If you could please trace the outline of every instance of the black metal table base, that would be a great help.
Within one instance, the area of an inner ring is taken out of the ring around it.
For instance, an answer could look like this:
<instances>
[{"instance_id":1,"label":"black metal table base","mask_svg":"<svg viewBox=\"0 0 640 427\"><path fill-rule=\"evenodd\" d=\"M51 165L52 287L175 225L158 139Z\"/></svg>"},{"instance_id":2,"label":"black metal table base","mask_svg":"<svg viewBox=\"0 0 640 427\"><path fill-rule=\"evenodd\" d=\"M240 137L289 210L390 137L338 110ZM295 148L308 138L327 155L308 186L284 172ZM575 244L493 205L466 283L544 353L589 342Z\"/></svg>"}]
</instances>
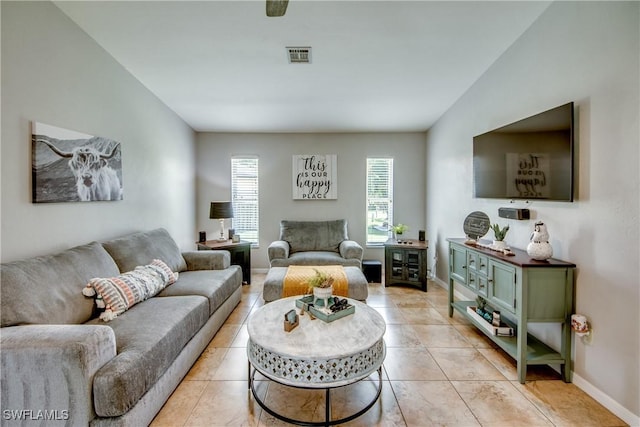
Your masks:
<instances>
[{"instance_id":1,"label":"black metal table base","mask_svg":"<svg viewBox=\"0 0 640 427\"><path fill-rule=\"evenodd\" d=\"M378 379L378 387L374 398L362 409L350 416L335 420L331 420L331 404L330 391L334 388L344 387L345 385L337 387L327 387L325 390L325 422L318 422L298 420L285 416L271 409L258 395L254 385L255 381L254 378L256 371L249 361L248 378L248 385L256 402L268 413L278 419L294 425L315 427L318 426L331 426L347 422L357 418L367 412L378 400L380 396L382 387L382 365L377 369ZM281 383L276 380L266 377L270 380L286 386L295 387ZM306 388L304 387L296 387L298 388Z\"/></svg>"}]
</instances>

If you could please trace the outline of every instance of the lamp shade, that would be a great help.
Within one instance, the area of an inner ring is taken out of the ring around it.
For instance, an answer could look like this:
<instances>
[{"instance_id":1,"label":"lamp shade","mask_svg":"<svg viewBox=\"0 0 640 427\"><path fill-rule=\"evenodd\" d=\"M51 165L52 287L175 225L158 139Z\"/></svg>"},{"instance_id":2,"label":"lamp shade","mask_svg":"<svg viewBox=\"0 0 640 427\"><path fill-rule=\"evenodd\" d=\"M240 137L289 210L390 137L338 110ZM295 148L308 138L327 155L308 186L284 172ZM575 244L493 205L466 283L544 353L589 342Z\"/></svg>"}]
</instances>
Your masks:
<instances>
[{"instance_id":1,"label":"lamp shade","mask_svg":"<svg viewBox=\"0 0 640 427\"><path fill-rule=\"evenodd\" d=\"M210 207L210 219L220 219L233 218L233 207L231 202L211 202Z\"/></svg>"}]
</instances>

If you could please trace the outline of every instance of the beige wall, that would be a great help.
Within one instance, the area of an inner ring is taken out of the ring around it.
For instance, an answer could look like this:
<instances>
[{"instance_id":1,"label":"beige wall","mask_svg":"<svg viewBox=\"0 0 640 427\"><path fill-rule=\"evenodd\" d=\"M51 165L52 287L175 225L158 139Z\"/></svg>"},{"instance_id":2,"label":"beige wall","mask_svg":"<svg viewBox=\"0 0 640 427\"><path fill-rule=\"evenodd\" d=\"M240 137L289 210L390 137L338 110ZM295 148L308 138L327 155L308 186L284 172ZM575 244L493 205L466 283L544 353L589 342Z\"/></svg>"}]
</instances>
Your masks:
<instances>
[{"instance_id":1,"label":"beige wall","mask_svg":"<svg viewBox=\"0 0 640 427\"><path fill-rule=\"evenodd\" d=\"M2 1L2 59L1 234L2 262L51 252L95 240L107 239L133 231L150 229L161 226L167 228L183 248L194 249L195 211L194 132L50 2L6 2ZM124 201L112 202L31 204L31 120L118 140L122 145Z\"/></svg>"},{"instance_id":2,"label":"beige wall","mask_svg":"<svg viewBox=\"0 0 640 427\"><path fill-rule=\"evenodd\" d=\"M366 157L371 156L393 156L395 174L394 187L395 221L410 225L409 237L417 238L419 228L424 230L425 193L424 188L424 158L425 154L424 133L354 134L246 134L202 133L197 136L197 227L212 236L218 232L218 221L208 219L208 206L211 201L230 199L230 160L232 155L255 155L259 156L260 218L260 248L252 252L252 268L268 268L267 247L270 242L278 238L280 219L309 220L347 218L349 225L349 237L364 245L366 228L366 204L365 197ZM292 158L293 154L337 154L338 172L337 178L338 200L325 200L303 201L292 199ZM383 249L367 248L365 256L370 259L383 259Z\"/></svg>"},{"instance_id":3,"label":"beige wall","mask_svg":"<svg viewBox=\"0 0 640 427\"><path fill-rule=\"evenodd\" d=\"M445 237L462 237L462 222L469 211L480 210L486 212L492 221L512 227L505 240L514 247L526 248L534 221L517 221L498 218L498 208L509 204L507 200L495 201L472 198L472 137L489 130L570 101L576 104L578 188L576 202L535 202L530 205L534 219L543 220L548 226L555 257L577 263L576 311L588 317L594 329L593 341L588 344L577 338L574 344L574 382L593 395L632 425L640 425L639 362L640 343L638 307L640 302L639 245L640 202L639 161L639 50L639 2L559 2L553 4L532 26L468 91L429 131L427 139L427 228L438 235L439 278L446 282L448 254ZM551 340L558 340L558 329L540 328L539 333Z\"/></svg>"}]
</instances>

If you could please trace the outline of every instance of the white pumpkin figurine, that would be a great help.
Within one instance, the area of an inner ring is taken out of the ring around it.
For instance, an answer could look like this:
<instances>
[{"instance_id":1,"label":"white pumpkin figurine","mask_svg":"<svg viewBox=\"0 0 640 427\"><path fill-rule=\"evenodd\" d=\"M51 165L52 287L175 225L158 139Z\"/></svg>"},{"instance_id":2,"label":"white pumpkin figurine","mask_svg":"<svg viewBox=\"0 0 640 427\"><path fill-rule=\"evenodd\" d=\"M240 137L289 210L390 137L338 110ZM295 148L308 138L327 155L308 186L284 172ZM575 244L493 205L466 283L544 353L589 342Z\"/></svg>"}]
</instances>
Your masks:
<instances>
[{"instance_id":1,"label":"white pumpkin figurine","mask_svg":"<svg viewBox=\"0 0 640 427\"><path fill-rule=\"evenodd\" d=\"M531 236L530 240L531 240L527 247L527 252L530 257L536 260L545 260L553 256L553 251L552 246L548 243L549 235L546 226L543 222L539 221L534 224L534 231Z\"/></svg>"}]
</instances>

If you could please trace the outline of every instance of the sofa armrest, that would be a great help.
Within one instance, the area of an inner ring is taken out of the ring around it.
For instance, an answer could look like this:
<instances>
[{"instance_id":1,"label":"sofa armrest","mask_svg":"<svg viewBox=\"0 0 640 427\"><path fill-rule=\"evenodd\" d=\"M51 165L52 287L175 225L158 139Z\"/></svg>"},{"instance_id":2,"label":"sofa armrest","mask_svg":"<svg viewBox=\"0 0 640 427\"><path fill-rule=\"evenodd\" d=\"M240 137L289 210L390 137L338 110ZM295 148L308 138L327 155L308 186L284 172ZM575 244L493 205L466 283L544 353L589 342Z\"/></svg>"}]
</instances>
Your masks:
<instances>
[{"instance_id":1,"label":"sofa armrest","mask_svg":"<svg viewBox=\"0 0 640 427\"><path fill-rule=\"evenodd\" d=\"M341 243L339 247L339 251L342 257L346 259L357 259L362 260L363 254L363 250L362 246L355 241L351 240L346 240Z\"/></svg>"},{"instance_id":2,"label":"sofa armrest","mask_svg":"<svg viewBox=\"0 0 640 427\"><path fill-rule=\"evenodd\" d=\"M28 325L2 328L0 339L2 369L1 400L3 410L8 412L12 418L6 425L21 425L25 421L36 419L39 411L53 413L59 419L67 420L65 425L87 425L95 416L92 397L93 377L98 370L116 355L116 345L115 336L111 327L99 325Z\"/></svg>"},{"instance_id":3,"label":"sofa armrest","mask_svg":"<svg viewBox=\"0 0 640 427\"><path fill-rule=\"evenodd\" d=\"M290 249L289 245L286 241L278 240L271 243L268 248L268 255L269 261L276 259L286 259L289 257L289 253Z\"/></svg>"},{"instance_id":4,"label":"sofa armrest","mask_svg":"<svg viewBox=\"0 0 640 427\"><path fill-rule=\"evenodd\" d=\"M204 270L223 270L227 268L231 265L231 259L230 252L225 250L204 250L200 251L195 251L183 252L182 254L187 264L187 271Z\"/></svg>"}]
</instances>

